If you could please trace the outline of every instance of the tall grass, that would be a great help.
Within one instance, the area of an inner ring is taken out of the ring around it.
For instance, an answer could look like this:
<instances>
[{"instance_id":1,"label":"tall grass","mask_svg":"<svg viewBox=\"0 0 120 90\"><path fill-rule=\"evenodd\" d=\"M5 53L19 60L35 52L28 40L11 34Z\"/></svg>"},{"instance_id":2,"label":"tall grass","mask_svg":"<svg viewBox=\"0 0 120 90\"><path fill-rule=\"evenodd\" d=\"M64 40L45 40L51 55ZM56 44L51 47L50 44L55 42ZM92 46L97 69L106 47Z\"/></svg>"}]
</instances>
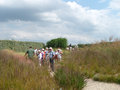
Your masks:
<instances>
[{"instance_id":1,"label":"tall grass","mask_svg":"<svg viewBox=\"0 0 120 90\"><path fill-rule=\"evenodd\" d=\"M81 48L77 51L74 51L69 54L64 56L64 60L65 60L63 64L63 66L64 66L70 69L70 68L74 70L74 71L78 71L83 75L89 78L94 78L94 80L104 81L109 82L113 82L120 83L120 41L116 41L112 42L102 42L94 44L88 47Z\"/></svg>"},{"instance_id":2,"label":"tall grass","mask_svg":"<svg viewBox=\"0 0 120 90\"><path fill-rule=\"evenodd\" d=\"M77 64L70 61L74 59L72 57L71 59L70 52L64 51L64 55L63 60L65 61L60 62L60 65L58 65L57 70L55 73L55 78L56 82L59 86L63 88L63 90L82 90L82 89L85 85L86 83L84 79L84 77L80 72L78 66L75 65Z\"/></svg>"},{"instance_id":3,"label":"tall grass","mask_svg":"<svg viewBox=\"0 0 120 90\"><path fill-rule=\"evenodd\" d=\"M63 68L58 69L55 75L55 79L58 85L64 89L62 90L83 90L81 89L85 86L85 82L83 77L79 72L71 71L69 68L68 70L64 67L65 68L61 67Z\"/></svg>"},{"instance_id":4,"label":"tall grass","mask_svg":"<svg viewBox=\"0 0 120 90\"><path fill-rule=\"evenodd\" d=\"M0 51L0 90L53 90L53 89L55 90L59 87L58 86L55 82L54 78L51 78L48 71L47 67L43 66L45 67L40 67L32 61L26 60L25 58L14 53L13 51L3 50L4 51Z\"/></svg>"}]
</instances>

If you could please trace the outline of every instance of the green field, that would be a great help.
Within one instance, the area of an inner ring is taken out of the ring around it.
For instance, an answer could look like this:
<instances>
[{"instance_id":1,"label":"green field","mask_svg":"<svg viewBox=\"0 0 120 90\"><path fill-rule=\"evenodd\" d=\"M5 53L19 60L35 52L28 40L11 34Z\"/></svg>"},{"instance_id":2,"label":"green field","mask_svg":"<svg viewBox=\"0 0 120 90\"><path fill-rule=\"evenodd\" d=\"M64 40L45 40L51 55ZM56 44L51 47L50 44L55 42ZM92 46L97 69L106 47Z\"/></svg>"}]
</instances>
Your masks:
<instances>
[{"instance_id":1,"label":"green field","mask_svg":"<svg viewBox=\"0 0 120 90\"><path fill-rule=\"evenodd\" d=\"M43 48L44 47L44 43L36 42L25 42L21 41L7 40L0 40L0 50L4 49L8 49L13 50L19 52L24 52L31 46L34 48Z\"/></svg>"}]
</instances>

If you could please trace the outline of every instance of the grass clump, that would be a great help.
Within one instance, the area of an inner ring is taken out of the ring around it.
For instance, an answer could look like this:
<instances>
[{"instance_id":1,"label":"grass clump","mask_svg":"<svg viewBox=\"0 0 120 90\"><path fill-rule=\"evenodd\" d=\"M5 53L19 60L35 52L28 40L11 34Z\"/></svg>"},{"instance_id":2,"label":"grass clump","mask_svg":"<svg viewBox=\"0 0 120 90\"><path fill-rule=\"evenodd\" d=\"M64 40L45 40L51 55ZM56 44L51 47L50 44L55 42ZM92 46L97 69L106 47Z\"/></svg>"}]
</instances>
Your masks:
<instances>
[{"instance_id":1,"label":"grass clump","mask_svg":"<svg viewBox=\"0 0 120 90\"><path fill-rule=\"evenodd\" d=\"M61 68L62 69L58 69L55 75L55 79L56 81L59 85L61 87L66 90L82 90L82 88L84 87L85 81L84 83L84 78L80 75L81 74L73 71L67 71L69 70L66 71L65 69Z\"/></svg>"},{"instance_id":2,"label":"grass clump","mask_svg":"<svg viewBox=\"0 0 120 90\"><path fill-rule=\"evenodd\" d=\"M114 82L120 84L120 75L105 75L101 74L97 74L96 75L95 74L93 78L95 81L99 81L110 82Z\"/></svg>"}]
</instances>

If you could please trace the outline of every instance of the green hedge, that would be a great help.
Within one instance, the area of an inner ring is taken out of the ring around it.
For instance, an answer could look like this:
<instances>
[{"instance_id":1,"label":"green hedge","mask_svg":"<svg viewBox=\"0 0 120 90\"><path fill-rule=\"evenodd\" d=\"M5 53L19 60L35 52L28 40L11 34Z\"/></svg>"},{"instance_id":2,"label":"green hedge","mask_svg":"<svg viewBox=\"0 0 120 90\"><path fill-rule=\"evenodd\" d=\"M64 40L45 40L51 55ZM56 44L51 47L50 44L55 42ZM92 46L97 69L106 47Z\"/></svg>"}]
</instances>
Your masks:
<instances>
[{"instance_id":1,"label":"green hedge","mask_svg":"<svg viewBox=\"0 0 120 90\"><path fill-rule=\"evenodd\" d=\"M5 49L10 49L15 51L24 52L31 46L34 48L40 48L44 47L44 44L43 43L35 42L27 42L23 41L25 42L21 41L7 40L0 40L0 50Z\"/></svg>"}]
</instances>

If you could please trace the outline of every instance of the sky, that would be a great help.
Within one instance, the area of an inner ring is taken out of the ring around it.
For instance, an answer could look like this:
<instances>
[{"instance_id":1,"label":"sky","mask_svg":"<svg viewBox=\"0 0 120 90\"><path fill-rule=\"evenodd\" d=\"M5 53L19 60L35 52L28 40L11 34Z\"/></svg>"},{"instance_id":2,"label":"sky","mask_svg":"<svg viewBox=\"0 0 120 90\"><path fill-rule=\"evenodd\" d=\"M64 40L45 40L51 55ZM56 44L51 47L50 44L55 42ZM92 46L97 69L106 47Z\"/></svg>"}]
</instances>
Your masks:
<instances>
[{"instance_id":1,"label":"sky","mask_svg":"<svg viewBox=\"0 0 120 90\"><path fill-rule=\"evenodd\" d=\"M120 38L120 0L0 0L0 39L3 40L10 40L27 41L42 42L46 43L47 41L52 39L61 37L66 38L68 39L68 43L76 44L81 43L93 43L102 40L106 40L110 37L112 36L116 38Z\"/></svg>"}]
</instances>

